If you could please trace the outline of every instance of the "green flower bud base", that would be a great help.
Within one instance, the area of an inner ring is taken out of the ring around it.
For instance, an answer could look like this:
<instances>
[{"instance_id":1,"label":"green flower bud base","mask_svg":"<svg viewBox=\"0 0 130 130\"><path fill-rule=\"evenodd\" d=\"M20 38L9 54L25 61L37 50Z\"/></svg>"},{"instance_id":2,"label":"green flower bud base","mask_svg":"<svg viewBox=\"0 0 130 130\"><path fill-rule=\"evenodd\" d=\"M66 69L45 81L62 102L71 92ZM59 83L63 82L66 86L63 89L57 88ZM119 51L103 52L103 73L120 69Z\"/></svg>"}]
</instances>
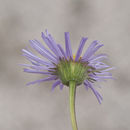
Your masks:
<instances>
[{"instance_id":1,"label":"green flower bud base","mask_svg":"<svg viewBox=\"0 0 130 130\"><path fill-rule=\"evenodd\" d=\"M89 75L89 72L90 74L89 69L93 69L91 70L95 69L90 66L88 66L88 65L85 61L85 63L80 61L76 62L76 61L69 60L69 61L62 59L59 63L58 65L57 63L56 69L55 67L56 71L54 73L59 77L63 84L69 86L69 82L71 81L75 81L75 85L77 86L81 84L82 84L85 79L89 79L88 73Z\"/></svg>"}]
</instances>

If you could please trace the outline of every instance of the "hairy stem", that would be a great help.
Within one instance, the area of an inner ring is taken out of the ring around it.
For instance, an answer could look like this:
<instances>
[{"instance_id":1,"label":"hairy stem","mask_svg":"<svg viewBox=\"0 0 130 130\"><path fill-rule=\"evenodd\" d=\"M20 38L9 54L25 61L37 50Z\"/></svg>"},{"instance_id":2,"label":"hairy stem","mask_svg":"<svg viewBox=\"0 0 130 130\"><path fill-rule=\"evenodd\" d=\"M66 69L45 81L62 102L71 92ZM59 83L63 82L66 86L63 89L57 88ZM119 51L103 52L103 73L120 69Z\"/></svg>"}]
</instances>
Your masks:
<instances>
[{"instance_id":1,"label":"hairy stem","mask_svg":"<svg viewBox=\"0 0 130 130\"><path fill-rule=\"evenodd\" d=\"M75 96L76 88L75 81L70 81L69 84L69 91L70 89L69 93L70 107L70 111L72 126L73 130L78 130L77 125L75 111Z\"/></svg>"}]
</instances>

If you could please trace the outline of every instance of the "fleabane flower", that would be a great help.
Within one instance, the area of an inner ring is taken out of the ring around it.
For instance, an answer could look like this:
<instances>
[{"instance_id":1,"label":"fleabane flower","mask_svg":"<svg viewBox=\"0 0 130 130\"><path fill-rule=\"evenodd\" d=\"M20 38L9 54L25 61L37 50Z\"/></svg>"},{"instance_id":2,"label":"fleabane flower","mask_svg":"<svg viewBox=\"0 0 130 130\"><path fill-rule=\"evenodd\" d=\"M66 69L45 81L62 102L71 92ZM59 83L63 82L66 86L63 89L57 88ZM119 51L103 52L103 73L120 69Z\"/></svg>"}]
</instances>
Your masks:
<instances>
[{"instance_id":1,"label":"fleabane flower","mask_svg":"<svg viewBox=\"0 0 130 130\"><path fill-rule=\"evenodd\" d=\"M52 86L53 91L56 86L60 86L60 89L63 89L64 85L69 87L70 112L73 130L78 130L75 113L75 93L76 87L82 84L86 87L86 89L90 88L98 99L99 103L101 103L102 97L97 91L95 88L94 83L97 82L104 81L107 79L112 79L112 74L108 71L114 69L102 61L107 58L107 54L101 54L95 55L96 51L104 45L97 42L99 41L93 41L88 48L85 53L81 56L82 51L87 40L87 38L83 37L80 42L79 47L75 56L72 53L71 45L70 40L69 33L65 31L65 52L62 46L56 42L52 36L46 31L46 32L41 35L43 40L47 46L48 46L49 50L40 42L37 40L31 40L29 41L32 48L38 53L46 59L41 58L37 56L31 51L27 49L23 49L23 56L24 56L32 63L30 64L21 64L26 67L28 68L24 68L24 72L31 73L46 75L46 78L42 78L42 79L31 82L30 81L27 85L44 82L47 81L54 81L54 82Z\"/></svg>"},{"instance_id":2,"label":"fleabane flower","mask_svg":"<svg viewBox=\"0 0 130 130\"><path fill-rule=\"evenodd\" d=\"M102 97L97 91L94 86L93 86L95 82L104 81L107 79L112 79L112 74L108 71L112 69L111 67L103 62L103 60L107 58L107 54L101 54L95 55L96 51L103 46L103 44L99 44L98 41L93 41L88 48L85 53L81 56L82 51L86 42L88 38L84 37L81 40L76 54L75 57L73 56L71 46L69 34L68 32L65 32L65 51L62 46L56 42L52 36L47 31L44 33L42 32L41 36L43 40L48 47L49 49L46 48L42 43L37 40L31 40L29 41L32 48L42 56L46 58L46 60L43 59L35 55L34 53L27 49L23 49L23 56L24 56L31 62L30 66L29 64L21 64L26 67L28 68L24 68L24 72L31 73L41 74L46 75L46 78L45 78L31 82L30 81L27 85L53 80L54 82L52 86L53 91L55 87L59 85L61 89L65 86L69 86L70 81L74 81L76 86L83 84L87 89L90 88L98 99L99 103L101 103Z\"/></svg>"}]
</instances>

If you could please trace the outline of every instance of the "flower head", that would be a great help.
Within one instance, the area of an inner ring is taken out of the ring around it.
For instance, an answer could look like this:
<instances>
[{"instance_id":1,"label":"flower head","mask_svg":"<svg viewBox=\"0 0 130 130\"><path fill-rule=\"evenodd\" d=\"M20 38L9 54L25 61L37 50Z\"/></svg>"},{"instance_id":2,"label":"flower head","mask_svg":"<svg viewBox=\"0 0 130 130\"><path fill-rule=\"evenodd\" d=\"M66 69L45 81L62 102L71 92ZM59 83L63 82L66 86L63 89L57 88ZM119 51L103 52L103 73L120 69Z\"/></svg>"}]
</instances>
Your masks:
<instances>
[{"instance_id":1,"label":"flower head","mask_svg":"<svg viewBox=\"0 0 130 130\"><path fill-rule=\"evenodd\" d=\"M107 54L101 54L95 55L96 51L103 46L103 44L99 44L97 41L93 41L90 45L82 57L81 54L84 46L87 39L86 37L83 37L80 42L80 44L75 57L73 56L70 41L69 33L65 31L65 52L61 45L56 43L56 42L50 34L46 31L46 33L42 33L42 38L43 40L50 50L47 49L42 43L37 40L31 40L29 41L32 48L37 52L47 59L48 60L45 60L37 56L27 49L23 49L23 56L25 56L31 63L31 65L25 64L21 64L24 66L29 68L24 68L24 71L29 73L33 73L42 74L46 75L48 77L38 80L28 83L28 85L42 82L54 80L55 81L52 86L52 89L59 85L61 89L62 89L64 85L69 86L69 81L74 81L76 85L77 86L83 84L84 84L87 89L90 88L98 99L99 103L101 103L102 98L101 96L96 90L93 85L95 81L103 81L107 79L112 79L112 74L108 71L112 69L110 66L102 62L103 60L107 58Z\"/></svg>"}]
</instances>

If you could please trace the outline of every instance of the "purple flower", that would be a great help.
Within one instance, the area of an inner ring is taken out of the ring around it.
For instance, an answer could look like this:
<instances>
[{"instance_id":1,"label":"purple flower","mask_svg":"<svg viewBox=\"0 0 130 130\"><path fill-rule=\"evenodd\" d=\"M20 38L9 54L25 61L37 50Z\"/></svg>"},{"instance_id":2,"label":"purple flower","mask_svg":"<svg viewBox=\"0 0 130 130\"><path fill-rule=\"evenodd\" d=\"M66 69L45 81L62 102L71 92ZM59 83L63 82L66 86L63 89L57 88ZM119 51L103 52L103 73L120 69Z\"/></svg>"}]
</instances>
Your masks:
<instances>
[{"instance_id":1,"label":"purple flower","mask_svg":"<svg viewBox=\"0 0 130 130\"><path fill-rule=\"evenodd\" d=\"M37 40L31 40L29 41L32 48L42 56L46 58L46 60L37 56L27 49L23 49L23 56L24 56L31 62L30 66L29 64L21 64L26 67L28 68L24 68L24 72L31 73L42 74L46 75L46 78L45 78L31 82L30 81L27 85L38 83L46 81L50 81L53 80L54 82L52 86L53 91L55 87L59 85L61 90L62 89L64 85L69 86L69 81L73 81L72 80L76 82L76 86L83 84L85 85L86 89L90 88L98 99L99 103L101 103L102 97L97 91L94 86L94 82L104 81L107 79L112 79L112 74L108 71L112 69L110 66L102 62L103 60L107 58L107 54L101 54L95 55L96 51L103 46L103 44L99 44L97 40L92 42L83 56L81 56L82 51L84 46L87 39L86 37L83 37L80 42L80 44L75 57L73 56L70 41L69 33L65 31L65 52L61 45L57 43L51 35L46 31L46 33L42 33L42 36L41 34L43 40L50 50L47 49L42 43Z\"/></svg>"}]
</instances>

